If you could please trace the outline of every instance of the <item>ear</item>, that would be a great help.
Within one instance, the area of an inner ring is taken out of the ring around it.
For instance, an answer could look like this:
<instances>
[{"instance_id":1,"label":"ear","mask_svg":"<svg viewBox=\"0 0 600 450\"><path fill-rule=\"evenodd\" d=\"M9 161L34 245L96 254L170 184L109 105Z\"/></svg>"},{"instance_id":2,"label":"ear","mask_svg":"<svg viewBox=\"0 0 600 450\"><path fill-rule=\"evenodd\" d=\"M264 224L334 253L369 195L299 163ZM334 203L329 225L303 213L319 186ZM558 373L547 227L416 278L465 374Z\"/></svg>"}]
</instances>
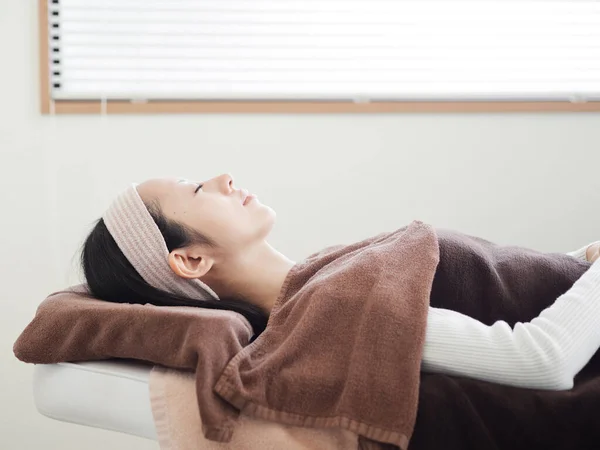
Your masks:
<instances>
[{"instance_id":1,"label":"ear","mask_svg":"<svg viewBox=\"0 0 600 450\"><path fill-rule=\"evenodd\" d=\"M214 263L214 260L205 253L193 248L185 248L175 249L168 255L168 263L172 270L179 276L190 279L199 278L205 275L210 269Z\"/></svg>"}]
</instances>

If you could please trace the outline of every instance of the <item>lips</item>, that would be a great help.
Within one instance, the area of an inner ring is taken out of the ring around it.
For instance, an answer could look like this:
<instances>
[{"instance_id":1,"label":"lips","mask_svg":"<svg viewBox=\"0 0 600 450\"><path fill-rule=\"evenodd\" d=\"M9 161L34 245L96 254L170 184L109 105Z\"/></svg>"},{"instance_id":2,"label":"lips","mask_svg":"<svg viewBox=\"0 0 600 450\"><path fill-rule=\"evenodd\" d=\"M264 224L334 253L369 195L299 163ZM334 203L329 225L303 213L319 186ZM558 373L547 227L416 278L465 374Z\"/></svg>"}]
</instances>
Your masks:
<instances>
[{"instance_id":1,"label":"lips","mask_svg":"<svg viewBox=\"0 0 600 450\"><path fill-rule=\"evenodd\" d=\"M245 205L247 200L250 195L248 191L246 189L242 189L240 190L241 194L241 198L242 200L241 202L243 206Z\"/></svg>"},{"instance_id":2,"label":"lips","mask_svg":"<svg viewBox=\"0 0 600 450\"><path fill-rule=\"evenodd\" d=\"M254 195L253 194L249 194L244 200L243 204L244 206L251 201L254 197Z\"/></svg>"}]
</instances>

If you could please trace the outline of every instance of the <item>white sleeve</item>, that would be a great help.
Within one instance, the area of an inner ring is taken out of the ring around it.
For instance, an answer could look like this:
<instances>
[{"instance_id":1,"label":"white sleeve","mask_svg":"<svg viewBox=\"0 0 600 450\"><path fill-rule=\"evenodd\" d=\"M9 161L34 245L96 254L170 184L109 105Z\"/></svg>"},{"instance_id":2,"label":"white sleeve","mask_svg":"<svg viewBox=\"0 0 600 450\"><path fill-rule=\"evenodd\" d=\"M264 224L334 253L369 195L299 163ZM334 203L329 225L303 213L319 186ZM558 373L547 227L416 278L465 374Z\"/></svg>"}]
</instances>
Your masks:
<instances>
[{"instance_id":1,"label":"white sleeve","mask_svg":"<svg viewBox=\"0 0 600 450\"><path fill-rule=\"evenodd\" d=\"M529 323L518 322L513 329L503 320L488 326L470 317L455 311L429 307L424 349L421 370L463 376L497 383L522 387L555 390L572 389L575 375L585 366L600 346L600 258L577 280L571 288Z\"/></svg>"}]
</instances>

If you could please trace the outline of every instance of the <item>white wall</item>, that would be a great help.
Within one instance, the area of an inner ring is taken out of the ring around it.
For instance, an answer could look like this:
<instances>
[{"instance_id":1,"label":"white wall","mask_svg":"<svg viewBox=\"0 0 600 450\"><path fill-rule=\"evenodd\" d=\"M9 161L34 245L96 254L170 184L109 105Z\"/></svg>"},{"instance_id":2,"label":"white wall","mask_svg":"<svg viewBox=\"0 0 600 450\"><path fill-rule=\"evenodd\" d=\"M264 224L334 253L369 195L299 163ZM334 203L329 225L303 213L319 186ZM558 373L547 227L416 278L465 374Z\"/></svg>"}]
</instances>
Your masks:
<instances>
[{"instance_id":1,"label":"white wall","mask_svg":"<svg viewBox=\"0 0 600 450\"><path fill-rule=\"evenodd\" d=\"M230 171L238 186L247 188L276 210L279 218L270 243L296 260L327 245L350 242L405 225L414 218L503 243L521 245L545 251L566 251L600 238L600 114L358 115L238 115L42 117L38 112L37 15L35 0L0 0L0 206L2 210L0 275L4 291L0 330L2 382L0 386L0 449L156 449L158 444L140 438L63 423L43 417L34 408L31 389L32 366L18 361L12 353L12 345L47 293L77 281L77 251L89 227L124 184L154 176L177 175L199 179Z\"/></svg>"}]
</instances>

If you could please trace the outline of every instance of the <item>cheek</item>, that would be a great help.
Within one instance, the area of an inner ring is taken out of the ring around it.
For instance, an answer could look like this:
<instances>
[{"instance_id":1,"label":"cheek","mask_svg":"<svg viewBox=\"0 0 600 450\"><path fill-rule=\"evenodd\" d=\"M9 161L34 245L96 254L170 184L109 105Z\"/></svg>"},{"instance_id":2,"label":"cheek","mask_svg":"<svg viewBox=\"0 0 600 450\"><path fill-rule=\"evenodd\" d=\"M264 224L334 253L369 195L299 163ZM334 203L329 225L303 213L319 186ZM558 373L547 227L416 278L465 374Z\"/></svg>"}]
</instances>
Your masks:
<instances>
[{"instance_id":1,"label":"cheek","mask_svg":"<svg viewBox=\"0 0 600 450\"><path fill-rule=\"evenodd\" d=\"M195 228L199 231L205 233L213 238L222 246L229 249L235 250L252 242L262 236L264 227L265 215L263 210L261 215L260 205L248 205L244 207L228 201L223 202L219 201L211 204L206 204L195 214L196 224Z\"/></svg>"},{"instance_id":2,"label":"cheek","mask_svg":"<svg viewBox=\"0 0 600 450\"><path fill-rule=\"evenodd\" d=\"M213 236L223 245L234 247L246 243L253 232L253 215L240 206L233 204L221 205L213 210L210 217L210 228Z\"/></svg>"},{"instance_id":3,"label":"cheek","mask_svg":"<svg viewBox=\"0 0 600 450\"><path fill-rule=\"evenodd\" d=\"M267 226L266 222L269 216L266 212L264 206L254 203L245 206L242 210L237 213L235 222L231 224L232 234L233 234L232 238L240 245L248 244L265 237L265 227Z\"/></svg>"}]
</instances>

